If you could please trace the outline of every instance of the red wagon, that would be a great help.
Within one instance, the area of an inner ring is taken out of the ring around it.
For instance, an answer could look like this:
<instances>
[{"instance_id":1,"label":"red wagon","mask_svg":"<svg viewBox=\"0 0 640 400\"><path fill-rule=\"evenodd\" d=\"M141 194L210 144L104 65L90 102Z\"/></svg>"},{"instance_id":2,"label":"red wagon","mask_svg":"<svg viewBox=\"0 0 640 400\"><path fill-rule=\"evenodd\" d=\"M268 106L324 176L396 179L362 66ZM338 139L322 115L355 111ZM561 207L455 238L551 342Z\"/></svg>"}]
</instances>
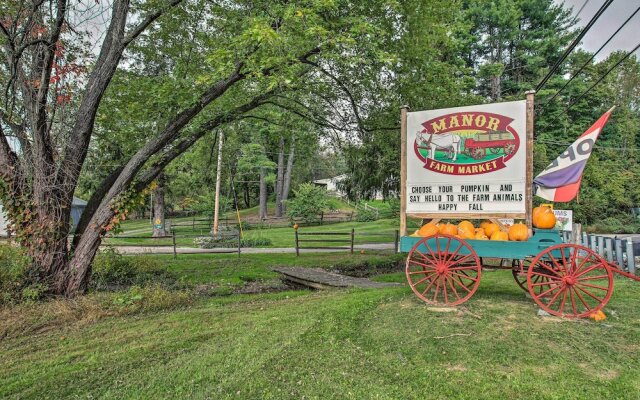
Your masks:
<instances>
[{"instance_id":1,"label":"red wagon","mask_svg":"<svg viewBox=\"0 0 640 400\"><path fill-rule=\"evenodd\" d=\"M466 139L464 143L464 153L469 156L477 160L485 158L487 151L489 151L494 154L498 154L502 150L506 156L513 153L516 148L516 141L512 133L505 131L492 131L484 133L476 133L473 138Z\"/></svg>"}]
</instances>

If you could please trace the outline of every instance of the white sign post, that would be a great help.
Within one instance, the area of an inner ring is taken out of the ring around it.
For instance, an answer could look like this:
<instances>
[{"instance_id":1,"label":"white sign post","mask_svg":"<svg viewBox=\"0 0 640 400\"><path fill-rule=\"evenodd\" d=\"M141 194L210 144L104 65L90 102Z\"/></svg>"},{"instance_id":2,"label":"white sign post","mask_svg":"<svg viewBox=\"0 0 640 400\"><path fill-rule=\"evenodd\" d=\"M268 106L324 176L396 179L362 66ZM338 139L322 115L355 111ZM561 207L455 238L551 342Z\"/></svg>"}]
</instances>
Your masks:
<instances>
[{"instance_id":1,"label":"white sign post","mask_svg":"<svg viewBox=\"0 0 640 400\"><path fill-rule=\"evenodd\" d=\"M407 113L406 138L406 213L415 216L429 218L509 218L524 219L526 215L527 153L526 126L526 101L481 105Z\"/></svg>"}]
</instances>

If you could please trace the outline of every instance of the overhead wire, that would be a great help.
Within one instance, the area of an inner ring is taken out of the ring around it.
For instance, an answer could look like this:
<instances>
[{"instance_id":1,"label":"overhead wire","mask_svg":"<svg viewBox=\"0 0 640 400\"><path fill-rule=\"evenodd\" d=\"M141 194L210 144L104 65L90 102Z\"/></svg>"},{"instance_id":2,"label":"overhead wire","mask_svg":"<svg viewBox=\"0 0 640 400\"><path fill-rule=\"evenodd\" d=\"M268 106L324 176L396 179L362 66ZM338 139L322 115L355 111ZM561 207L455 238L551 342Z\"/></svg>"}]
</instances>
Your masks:
<instances>
[{"instance_id":1,"label":"overhead wire","mask_svg":"<svg viewBox=\"0 0 640 400\"><path fill-rule=\"evenodd\" d=\"M597 51L593 53L591 57L583 64L557 92L548 100L544 103L547 104L553 102L556 97L582 72L591 62L610 42L627 24L640 10L640 5L624 22L609 38Z\"/></svg>"},{"instance_id":2,"label":"overhead wire","mask_svg":"<svg viewBox=\"0 0 640 400\"><path fill-rule=\"evenodd\" d=\"M565 50L559 59L555 63L549 71L545 76L538 84L535 88L536 92L541 90L553 74L557 71L560 66L568 56L580 42L586 34L599 18L613 2L615 0L606 0L605 2L578 35Z\"/></svg>"}]
</instances>

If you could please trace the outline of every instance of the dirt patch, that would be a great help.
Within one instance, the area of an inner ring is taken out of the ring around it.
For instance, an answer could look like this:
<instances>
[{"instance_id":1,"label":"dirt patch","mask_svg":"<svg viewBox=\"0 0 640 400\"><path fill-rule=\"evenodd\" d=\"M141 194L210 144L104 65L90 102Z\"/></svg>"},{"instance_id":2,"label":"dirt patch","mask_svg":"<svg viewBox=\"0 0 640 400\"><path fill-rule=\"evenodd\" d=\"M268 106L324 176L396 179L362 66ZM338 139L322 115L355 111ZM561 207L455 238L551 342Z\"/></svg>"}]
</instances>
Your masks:
<instances>
[{"instance_id":1,"label":"dirt patch","mask_svg":"<svg viewBox=\"0 0 640 400\"><path fill-rule=\"evenodd\" d=\"M467 368L464 366L459 364L456 364L452 365L448 365L444 368L448 371L453 372L463 372L467 371Z\"/></svg>"},{"instance_id":2,"label":"dirt patch","mask_svg":"<svg viewBox=\"0 0 640 400\"><path fill-rule=\"evenodd\" d=\"M248 282L243 286L233 291L233 293L238 294L247 294L270 293L279 292L283 291L292 290L293 287L282 281L278 279L273 280L263 281L252 281Z\"/></svg>"}]
</instances>

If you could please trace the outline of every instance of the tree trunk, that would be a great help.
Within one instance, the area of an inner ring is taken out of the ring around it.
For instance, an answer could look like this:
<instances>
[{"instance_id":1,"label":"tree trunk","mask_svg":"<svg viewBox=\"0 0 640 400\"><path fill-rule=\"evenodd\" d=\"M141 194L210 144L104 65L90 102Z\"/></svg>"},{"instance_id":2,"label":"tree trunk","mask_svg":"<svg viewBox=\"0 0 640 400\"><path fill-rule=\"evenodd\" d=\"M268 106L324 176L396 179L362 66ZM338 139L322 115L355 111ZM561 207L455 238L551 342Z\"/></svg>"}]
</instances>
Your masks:
<instances>
[{"instance_id":1,"label":"tree trunk","mask_svg":"<svg viewBox=\"0 0 640 400\"><path fill-rule=\"evenodd\" d=\"M153 194L153 237L159 237L166 236L165 221L165 188L166 180L164 174L162 174L157 178L158 186L154 189Z\"/></svg>"},{"instance_id":2,"label":"tree trunk","mask_svg":"<svg viewBox=\"0 0 640 400\"><path fill-rule=\"evenodd\" d=\"M275 217L282 217L283 213L282 202L283 176L284 172L284 137L280 137L279 148L277 168L276 191L276 206Z\"/></svg>"},{"instance_id":3,"label":"tree trunk","mask_svg":"<svg viewBox=\"0 0 640 400\"><path fill-rule=\"evenodd\" d=\"M267 186L265 177L266 173L266 168L260 168L259 189L259 217L261 221L267 218L267 197L268 195L267 190Z\"/></svg>"},{"instance_id":4,"label":"tree trunk","mask_svg":"<svg viewBox=\"0 0 640 400\"><path fill-rule=\"evenodd\" d=\"M250 197L249 183L245 182L244 185L243 192L245 207L247 208L251 208Z\"/></svg>"},{"instance_id":5,"label":"tree trunk","mask_svg":"<svg viewBox=\"0 0 640 400\"><path fill-rule=\"evenodd\" d=\"M286 173L285 171L282 193L282 198L281 200L283 212L286 211L286 202L288 198L289 193L291 184L292 171L293 167L295 147L295 137L293 137L287 162Z\"/></svg>"}]
</instances>

